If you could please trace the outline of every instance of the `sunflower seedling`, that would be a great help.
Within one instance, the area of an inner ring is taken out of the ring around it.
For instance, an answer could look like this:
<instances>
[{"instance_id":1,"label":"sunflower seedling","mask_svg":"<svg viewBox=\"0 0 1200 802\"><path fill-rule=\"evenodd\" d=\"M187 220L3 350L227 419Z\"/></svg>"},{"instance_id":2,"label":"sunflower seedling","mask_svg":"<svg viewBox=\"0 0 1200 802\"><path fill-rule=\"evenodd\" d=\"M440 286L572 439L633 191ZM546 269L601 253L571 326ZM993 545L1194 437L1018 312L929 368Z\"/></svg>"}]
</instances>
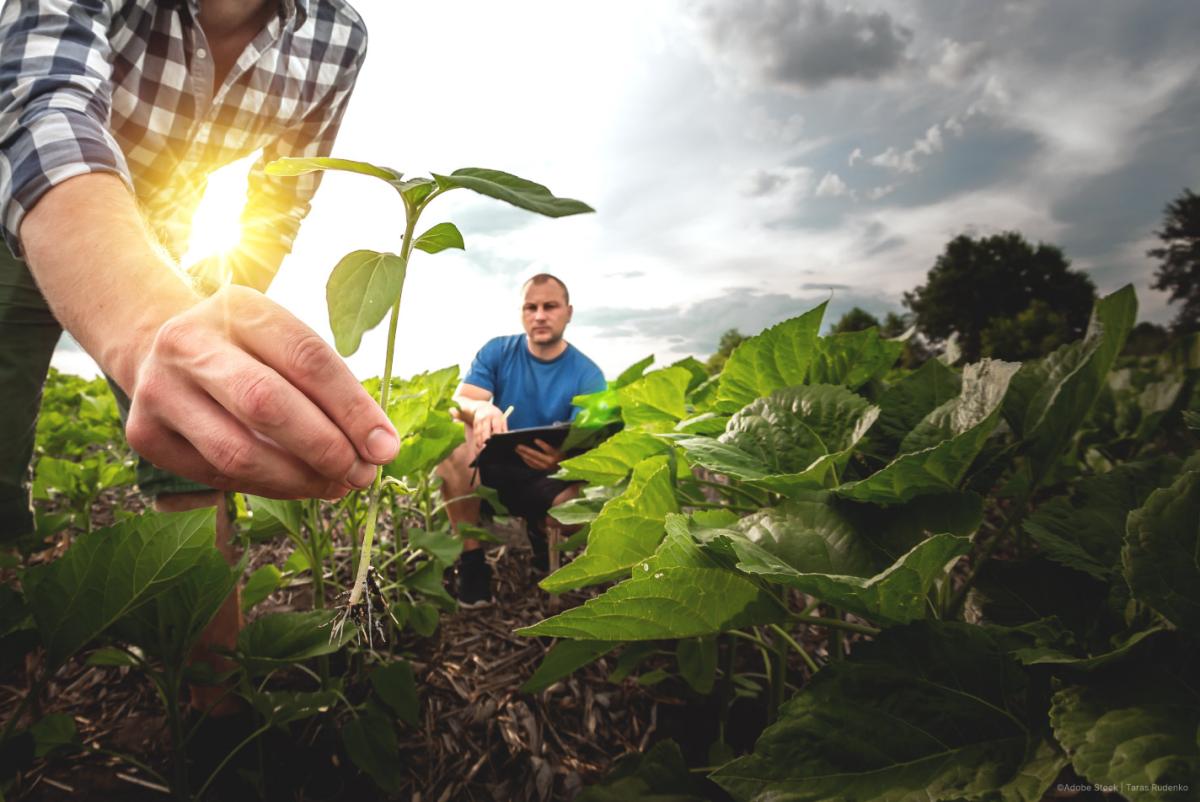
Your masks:
<instances>
[{"instance_id":1,"label":"sunflower seedling","mask_svg":"<svg viewBox=\"0 0 1200 802\"><path fill-rule=\"evenodd\" d=\"M358 161L324 158L282 158L267 165L267 173L277 176L295 176L320 170L337 170L364 174L384 181L400 193L406 220L398 254L359 249L344 256L334 268L327 283L327 306L336 349L344 357L357 352L363 335L380 324L390 309L386 354L378 401L387 412L400 304L407 270L414 248L433 254L449 248L465 249L461 233L452 222L436 224L418 236L415 232L418 219L432 201L451 190L466 189L548 217L561 217L593 211L588 205L577 200L556 197L546 187L504 172L479 168L463 168L446 175L405 179L399 171ZM379 509L383 471L380 467L370 490L356 577L334 629L335 637L349 617L371 637L368 622L376 620L367 586Z\"/></svg>"}]
</instances>

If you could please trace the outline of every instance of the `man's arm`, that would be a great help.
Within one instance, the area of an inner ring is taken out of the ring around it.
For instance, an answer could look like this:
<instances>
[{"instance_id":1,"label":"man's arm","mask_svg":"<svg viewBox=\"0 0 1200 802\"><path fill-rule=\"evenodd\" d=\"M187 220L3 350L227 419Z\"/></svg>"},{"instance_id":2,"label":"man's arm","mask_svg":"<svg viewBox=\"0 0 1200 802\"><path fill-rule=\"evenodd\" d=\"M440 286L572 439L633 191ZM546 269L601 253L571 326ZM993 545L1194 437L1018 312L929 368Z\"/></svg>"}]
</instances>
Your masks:
<instances>
[{"instance_id":1,"label":"man's arm","mask_svg":"<svg viewBox=\"0 0 1200 802\"><path fill-rule=\"evenodd\" d=\"M155 246L125 185L113 175L86 173L52 187L25 216L19 233L30 268L57 318L132 398L127 436L134 449L160 467L214 487L279 497L338 497L351 486L366 487L374 476L374 465L393 459L399 443L388 419L328 345L294 317L256 291L231 286L204 300L198 299Z\"/></svg>"}]
</instances>

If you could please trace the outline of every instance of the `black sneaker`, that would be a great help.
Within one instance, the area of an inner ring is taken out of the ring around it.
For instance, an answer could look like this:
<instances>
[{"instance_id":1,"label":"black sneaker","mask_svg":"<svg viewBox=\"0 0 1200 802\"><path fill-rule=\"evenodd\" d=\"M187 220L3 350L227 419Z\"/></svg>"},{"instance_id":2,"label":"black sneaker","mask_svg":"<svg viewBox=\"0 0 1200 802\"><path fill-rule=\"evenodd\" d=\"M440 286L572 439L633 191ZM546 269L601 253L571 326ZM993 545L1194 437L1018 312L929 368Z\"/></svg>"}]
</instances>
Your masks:
<instances>
[{"instance_id":1,"label":"black sneaker","mask_svg":"<svg viewBox=\"0 0 1200 802\"><path fill-rule=\"evenodd\" d=\"M484 550L476 549L462 553L457 570L457 598L460 607L470 609L488 606L492 601L491 581L492 577L491 569L484 557Z\"/></svg>"},{"instance_id":2,"label":"black sneaker","mask_svg":"<svg viewBox=\"0 0 1200 802\"><path fill-rule=\"evenodd\" d=\"M541 529L539 523L527 522L526 527L526 532L532 551L531 565L535 571L545 575L549 572L549 550L547 536Z\"/></svg>"}]
</instances>

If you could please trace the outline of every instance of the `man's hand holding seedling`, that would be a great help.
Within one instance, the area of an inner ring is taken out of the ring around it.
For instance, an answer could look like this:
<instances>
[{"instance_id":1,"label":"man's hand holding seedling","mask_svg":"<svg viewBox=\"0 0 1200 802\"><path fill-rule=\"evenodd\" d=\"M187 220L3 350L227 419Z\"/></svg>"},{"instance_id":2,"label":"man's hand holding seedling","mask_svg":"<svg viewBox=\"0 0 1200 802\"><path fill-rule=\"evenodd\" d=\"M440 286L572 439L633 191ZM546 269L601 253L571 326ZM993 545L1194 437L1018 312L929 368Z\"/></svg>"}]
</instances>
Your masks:
<instances>
[{"instance_id":1,"label":"man's hand holding seedling","mask_svg":"<svg viewBox=\"0 0 1200 802\"><path fill-rule=\"evenodd\" d=\"M133 448L161 468L213 487L282 498L341 497L353 487L369 487L379 466L393 459L399 446L393 425L331 347L299 320L255 290L230 285L204 300L191 291L154 247L122 182L111 175L93 174L74 178L50 190L24 220L22 235L30 267L57 316L133 400L126 433Z\"/></svg>"}]
</instances>

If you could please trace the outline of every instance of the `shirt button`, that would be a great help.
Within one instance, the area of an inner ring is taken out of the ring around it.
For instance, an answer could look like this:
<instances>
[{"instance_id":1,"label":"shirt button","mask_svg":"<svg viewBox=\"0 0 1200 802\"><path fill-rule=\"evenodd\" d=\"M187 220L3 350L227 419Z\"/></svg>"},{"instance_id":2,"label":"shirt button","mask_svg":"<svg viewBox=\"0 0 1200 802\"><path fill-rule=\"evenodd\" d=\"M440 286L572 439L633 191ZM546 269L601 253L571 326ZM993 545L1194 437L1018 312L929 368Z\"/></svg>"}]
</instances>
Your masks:
<instances>
[{"instance_id":1,"label":"shirt button","mask_svg":"<svg viewBox=\"0 0 1200 802\"><path fill-rule=\"evenodd\" d=\"M196 51L196 56L201 59L205 59L207 56L207 51L203 48L198 48Z\"/></svg>"}]
</instances>

